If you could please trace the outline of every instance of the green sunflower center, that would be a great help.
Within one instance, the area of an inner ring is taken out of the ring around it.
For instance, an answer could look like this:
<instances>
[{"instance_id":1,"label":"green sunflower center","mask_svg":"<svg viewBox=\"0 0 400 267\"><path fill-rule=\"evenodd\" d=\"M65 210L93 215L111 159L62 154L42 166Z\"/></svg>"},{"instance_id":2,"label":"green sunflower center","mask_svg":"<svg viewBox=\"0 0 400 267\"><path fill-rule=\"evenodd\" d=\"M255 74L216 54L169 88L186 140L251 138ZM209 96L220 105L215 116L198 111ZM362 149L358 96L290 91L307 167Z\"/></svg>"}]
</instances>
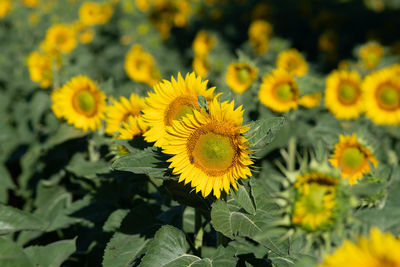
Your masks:
<instances>
[{"instance_id":1,"label":"green sunflower center","mask_svg":"<svg viewBox=\"0 0 400 267\"><path fill-rule=\"evenodd\" d=\"M399 92L395 87L388 85L387 85L383 87L378 94L378 97L380 102L384 108L390 109L394 109L398 107L399 106L400 98Z\"/></svg>"},{"instance_id":2,"label":"green sunflower center","mask_svg":"<svg viewBox=\"0 0 400 267\"><path fill-rule=\"evenodd\" d=\"M62 33L61 33L57 35L56 38L56 44L61 45L65 43L67 39L65 35Z\"/></svg>"},{"instance_id":3,"label":"green sunflower center","mask_svg":"<svg viewBox=\"0 0 400 267\"><path fill-rule=\"evenodd\" d=\"M323 212L325 208L324 207L324 197L327 191L327 189L323 186L322 186L315 184L311 184L310 186L310 190L308 194L301 196L305 198L304 200L305 209L310 213L315 214Z\"/></svg>"},{"instance_id":4,"label":"green sunflower center","mask_svg":"<svg viewBox=\"0 0 400 267\"><path fill-rule=\"evenodd\" d=\"M248 68L244 67L243 67L239 69L238 69L237 73L237 77L238 79L241 83L245 83L249 81L250 79L250 72Z\"/></svg>"},{"instance_id":5,"label":"green sunflower center","mask_svg":"<svg viewBox=\"0 0 400 267\"><path fill-rule=\"evenodd\" d=\"M293 99L294 97L294 93L291 86L287 83L281 85L276 88L276 94L279 99L283 101L289 101Z\"/></svg>"},{"instance_id":6,"label":"green sunflower center","mask_svg":"<svg viewBox=\"0 0 400 267\"><path fill-rule=\"evenodd\" d=\"M359 89L354 86L350 84L344 84L340 86L339 91L339 98L343 104L353 104L357 99L359 95Z\"/></svg>"},{"instance_id":7,"label":"green sunflower center","mask_svg":"<svg viewBox=\"0 0 400 267\"><path fill-rule=\"evenodd\" d=\"M289 71L293 71L297 69L299 64L298 63L296 59L293 58L289 60L287 64L287 70Z\"/></svg>"},{"instance_id":8,"label":"green sunflower center","mask_svg":"<svg viewBox=\"0 0 400 267\"><path fill-rule=\"evenodd\" d=\"M187 115L192 113L194 108L198 106L195 98L186 96L182 96L175 99L169 106L165 114L165 120L164 120L166 125L171 125L173 120L179 120L186 116Z\"/></svg>"},{"instance_id":9,"label":"green sunflower center","mask_svg":"<svg viewBox=\"0 0 400 267\"><path fill-rule=\"evenodd\" d=\"M76 105L75 105L78 109L80 111L87 114L87 113L91 113L95 110L96 106L96 99L94 95L89 91L85 90L81 90L83 91L78 92L75 98L75 101Z\"/></svg>"},{"instance_id":10,"label":"green sunflower center","mask_svg":"<svg viewBox=\"0 0 400 267\"><path fill-rule=\"evenodd\" d=\"M193 161L199 165L210 173L218 174L218 172L225 172L228 168L232 166L234 159L236 155L236 150L230 136L223 135L211 132L209 132L199 136L192 152Z\"/></svg>"},{"instance_id":11,"label":"green sunflower center","mask_svg":"<svg viewBox=\"0 0 400 267\"><path fill-rule=\"evenodd\" d=\"M349 168L355 168L361 165L363 162L365 158L364 154L356 147L349 147L344 150L342 157L342 161L343 165Z\"/></svg>"}]
</instances>

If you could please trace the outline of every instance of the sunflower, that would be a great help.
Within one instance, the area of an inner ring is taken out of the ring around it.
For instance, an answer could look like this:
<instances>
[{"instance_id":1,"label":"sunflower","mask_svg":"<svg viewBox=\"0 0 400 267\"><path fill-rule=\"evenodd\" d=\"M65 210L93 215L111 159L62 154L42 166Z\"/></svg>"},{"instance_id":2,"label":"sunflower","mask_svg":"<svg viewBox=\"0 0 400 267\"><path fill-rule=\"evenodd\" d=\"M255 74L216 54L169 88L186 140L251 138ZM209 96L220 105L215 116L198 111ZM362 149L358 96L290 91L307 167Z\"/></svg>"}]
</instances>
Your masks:
<instances>
[{"instance_id":1,"label":"sunflower","mask_svg":"<svg viewBox=\"0 0 400 267\"><path fill-rule=\"evenodd\" d=\"M130 78L134 81L142 82L146 83L151 86L155 85L159 81L160 77L160 73L155 65L154 59L151 54L148 53L143 50L142 46L136 44L131 47L126 56L125 61L125 70L129 78Z\"/></svg>"},{"instance_id":2,"label":"sunflower","mask_svg":"<svg viewBox=\"0 0 400 267\"><path fill-rule=\"evenodd\" d=\"M210 67L209 64L207 55L203 56L198 56L196 55L193 60L192 65L194 72L202 77L206 77L208 75Z\"/></svg>"},{"instance_id":3,"label":"sunflower","mask_svg":"<svg viewBox=\"0 0 400 267\"><path fill-rule=\"evenodd\" d=\"M0 0L0 19L5 17L10 11L12 6L12 4L11 0Z\"/></svg>"},{"instance_id":4,"label":"sunflower","mask_svg":"<svg viewBox=\"0 0 400 267\"><path fill-rule=\"evenodd\" d=\"M148 125L144 122L142 117L141 116L137 116L133 117L134 116L129 116L128 120L126 122L122 122L122 127L118 129L120 133L117 138L120 139L133 139L137 137L142 136L148 129Z\"/></svg>"},{"instance_id":5,"label":"sunflower","mask_svg":"<svg viewBox=\"0 0 400 267\"><path fill-rule=\"evenodd\" d=\"M336 202L335 198L338 181L337 179L318 172L311 172L297 177L295 185L296 193L296 199L294 203L292 214L292 223L296 225L300 225L306 229L313 231L321 227L329 224L333 222L334 207L336 206Z\"/></svg>"},{"instance_id":6,"label":"sunflower","mask_svg":"<svg viewBox=\"0 0 400 267\"><path fill-rule=\"evenodd\" d=\"M177 81L172 76L171 81L164 80L156 85L154 87L154 93L150 92L148 97L146 98L147 106L143 111L145 120L151 128L145 134L145 140L149 142L155 142L155 146L162 147L165 143L166 127L172 125L173 120L178 120L187 115L192 113L193 109L198 108L197 97L200 95L204 96L208 100L212 100L215 87L207 89L207 85L208 81L202 81L200 76L197 76L193 73L186 75L184 80L179 72Z\"/></svg>"},{"instance_id":7,"label":"sunflower","mask_svg":"<svg viewBox=\"0 0 400 267\"><path fill-rule=\"evenodd\" d=\"M286 71L281 69L275 69L271 74L267 74L262 80L259 92L259 98L261 103L276 112L286 112L292 109L297 108L298 102L299 91L293 76Z\"/></svg>"},{"instance_id":8,"label":"sunflower","mask_svg":"<svg viewBox=\"0 0 400 267\"><path fill-rule=\"evenodd\" d=\"M22 0L22 1L24 5L32 8L33 7L39 6L38 5L40 1L38 0Z\"/></svg>"},{"instance_id":9,"label":"sunflower","mask_svg":"<svg viewBox=\"0 0 400 267\"><path fill-rule=\"evenodd\" d=\"M267 21L263 20L259 19L261 20L256 20L252 22L248 30L248 32L249 40L256 54L260 55L264 53L268 50L269 40L269 38L272 33L272 27Z\"/></svg>"},{"instance_id":10,"label":"sunflower","mask_svg":"<svg viewBox=\"0 0 400 267\"><path fill-rule=\"evenodd\" d=\"M145 12L149 10L150 6L150 0L135 0L135 3L137 7L140 11Z\"/></svg>"},{"instance_id":11,"label":"sunflower","mask_svg":"<svg viewBox=\"0 0 400 267\"><path fill-rule=\"evenodd\" d=\"M29 71L30 77L32 81L39 83L41 88L49 88L52 82L52 58L46 54L42 54L36 51L34 51L28 56L27 60L27 64Z\"/></svg>"},{"instance_id":12,"label":"sunflower","mask_svg":"<svg viewBox=\"0 0 400 267\"><path fill-rule=\"evenodd\" d=\"M335 144L334 153L329 160L333 167L340 168L342 178L344 179L349 178L348 183L352 185L356 184L358 179L362 178L364 173L368 173L371 169L371 163L375 168L378 164L377 160L370 149L366 147L358 141L355 133L351 136L347 136L339 135L339 143Z\"/></svg>"},{"instance_id":13,"label":"sunflower","mask_svg":"<svg viewBox=\"0 0 400 267\"><path fill-rule=\"evenodd\" d=\"M74 27L79 39L80 43L84 44L88 44L89 43L93 40L95 33L94 29L91 28L86 26L81 22L80 21L76 21L74 24Z\"/></svg>"},{"instance_id":14,"label":"sunflower","mask_svg":"<svg viewBox=\"0 0 400 267\"><path fill-rule=\"evenodd\" d=\"M123 122L127 122L130 117L135 117L139 116L141 111L145 106L145 101L140 97L132 93L128 99L124 97L120 97L120 101L116 101L115 99L111 99L112 105L108 106L106 110L106 127L105 132L109 134L113 134L119 130Z\"/></svg>"},{"instance_id":15,"label":"sunflower","mask_svg":"<svg viewBox=\"0 0 400 267\"><path fill-rule=\"evenodd\" d=\"M163 147L163 152L174 156L167 161L171 162L169 167L173 169L173 174L180 174L179 182L185 181L185 184L191 182L191 186L202 193L203 197L208 196L212 190L215 197L219 198L222 190L229 194L231 185L237 190L237 180L251 175L249 165L253 164L249 156L249 144L246 138L240 134L247 132L249 128L242 125L243 121L243 111L241 107L234 109L234 103L223 102L219 103L216 97L210 103L208 113L203 110L193 110L193 112L182 119L173 121L172 126L167 128L167 141Z\"/></svg>"},{"instance_id":16,"label":"sunflower","mask_svg":"<svg viewBox=\"0 0 400 267\"><path fill-rule=\"evenodd\" d=\"M364 236L360 237L357 243L355 243L349 240L345 240L342 245L333 252L333 253L326 256L323 261L318 267L341 267L345 266L360 267L379 267L377 266L386 267L400 267L400 240L389 233L382 233L378 228L374 227L370 229L369 238Z\"/></svg>"},{"instance_id":17,"label":"sunflower","mask_svg":"<svg viewBox=\"0 0 400 267\"><path fill-rule=\"evenodd\" d=\"M105 98L106 100L106 95L98 89L95 83L87 77L81 75L74 77L62 87L52 92L51 96L52 102L52 110L58 118L64 118L68 123L73 125L77 128L94 131L101 126L101 121L104 117L104 112L106 105Z\"/></svg>"},{"instance_id":18,"label":"sunflower","mask_svg":"<svg viewBox=\"0 0 400 267\"><path fill-rule=\"evenodd\" d=\"M308 65L303 56L298 50L294 49L283 50L278 56L276 62L277 68L281 68L285 70L291 74L293 74L300 77L305 75L307 73L308 69Z\"/></svg>"},{"instance_id":19,"label":"sunflower","mask_svg":"<svg viewBox=\"0 0 400 267\"><path fill-rule=\"evenodd\" d=\"M197 33L192 45L195 55L200 56L204 56L209 53L210 50L214 47L216 42L215 38L205 31L203 30L202 30Z\"/></svg>"},{"instance_id":20,"label":"sunflower","mask_svg":"<svg viewBox=\"0 0 400 267\"><path fill-rule=\"evenodd\" d=\"M391 68L378 71L371 74L366 77L362 85L364 96L364 100L366 108L366 116L370 118L375 124L388 124L386 125L397 124L400 122L400 76L396 74Z\"/></svg>"},{"instance_id":21,"label":"sunflower","mask_svg":"<svg viewBox=\"0 0 400 267\"><path fill-rule=\"evenodd\" d=\"M228 67L228 69L226 75L226 82L231 89L235 92L238 93L242 93L248 89L253 83L257 77L258 69L254 67L247 63L231 63Z\"/></svg>"},{"instance_id":22,"label":"sunflower","mask_svg":"<svg viewBox=\"0 0 400 267\"><path fill-rule=\"evenodd\" d=\"M340 71L334 71L328 75L326 80L325 101L326 106L330 112L334 114L338 119L353 119L358 117L364 110L364 105L362 97L361 82L360 75L356 72L350 72L342 70Z\"/></svg>"},{"instance_id":23,"label":"sunflower","mask_svg":"<svg viewBox=\"0 0 400 267\"><path fill-rule=\"evenodd\" d=\"M73 27L69 25L63 24L55 24L48 29L45 38L43 46L48 48L46 51L54 49L63 53L69 53L74 50L77 44L75 31Z\"/></svg>"},{"instance_id":24,"label":"sunflower","mask_svg":"<svg viewBox=\"0 0 400 267\"><path fill-rule=\"evenodd\" d=\"M112 15L113 11L113 9L111 5L106 3L102 4L94 2L86 2L81 5L81 6L79 10L79 14L80 20L83 24L88 26L97 25L101 25L107 23L110 19Z\"/></svg>"},{"instance_id":25,"label":"sunflower","mask_svg":"<svg viewBox=\"0 0 400 267\"><path fill-rule=\"evenodd\" d=\"M365 67L369 69L375 68L379 63L382 57L384 52L382 46L379 44L375 42L370 42L360 48L359 52L359 56L362 60Z\"/></svg>"},{"instance_id":26,"label":"sunflower","mask_svg":"<svg viewBox=\"0 0 400 267\"><path fill-rule=\"evenodd\" d=\"M318 92L314 93L306 95L303 96L299 99L298 104L306 108L312 108L318 106L320 103L320 99L321 101L322 94Z\"/></svg>"}]
</instances>

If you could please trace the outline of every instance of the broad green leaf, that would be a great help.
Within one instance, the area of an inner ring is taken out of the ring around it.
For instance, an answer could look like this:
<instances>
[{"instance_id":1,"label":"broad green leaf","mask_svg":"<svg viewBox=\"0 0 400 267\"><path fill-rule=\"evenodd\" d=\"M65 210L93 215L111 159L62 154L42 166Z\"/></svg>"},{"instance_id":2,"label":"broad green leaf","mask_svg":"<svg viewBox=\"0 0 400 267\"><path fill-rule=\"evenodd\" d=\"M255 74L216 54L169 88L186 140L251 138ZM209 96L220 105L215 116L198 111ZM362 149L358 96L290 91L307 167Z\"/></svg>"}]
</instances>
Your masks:
<instances>
[{"instance_id":1,"label":"broad green leaf","mask_svg":"<svg viewBox=\"0 0 400 267\"><path fill-rule=\"evenodd\" d=\"M73 157L70 162L66 167L67 170L73 173L79 177L83 177L88 179L92 179L97 177L98 174L104 174L109 172L110 170L109 163L106 162L102 160L100 160L92 162L85 159L84 156L80 153L76 153Z\"/></svg>"},{"instance_id":2,"label":"broad green leaf","mask_svg":"<svg viewBox=\"0 0 400 267\"><path fill-rule=\"evenodd\" d=\"M141 267L166 266L172 266L176 267L181 266L189 266L193 263L202 260L198 257L193 255L186 254L189 247L185 235L179 230L171 226L166 225L161 228L156 234L153 240L149 243L146 254L143 258L139 266Z\"/></svg>"},{"instance_id":3,"label":"broad green leaf","mask_svg":"<svg viewBox=\"0 0 400 267\"><path fill-rule=\"evenodd\" d=\"M84 136L88 134L83 131L78 129L77 129L72 126L66 124L62 124L59 128L56 133L49 138L43 146L46 150L47 149L65 142L69 140L79 138Z\"/></svg>"},{"instance_id":4,"label":"broad green leaf","mask_svg":"<svg viewBox=\"0 0 400 267\"><path fill-rule=\"evenodd\" d=\"M249 192L247 191L245 186L239 184L238 186L238 190L237 191L233 191L232 194L233 199L247 212L251 214L255 215L255 208L252 200L251 199Z\"/></svg>"},{"instance_id":5,"label":"broad green leaf","mask_svg":"<svg viewBox=\"0 0 400 267\"><path fill-rule=\"evenodd\" d=\"M23 230L31 230L44 231L47 226L45 222L33 215L27 212L8 206L0 204L0 235L2 235L11 233Z\"/></svg>"},{"instance_id":6,"label":"broad green leaf","mask_svg":"<svg viewBox=\"0 0 400 267\"><path fill-rule=\"evenodd\" d=\"M273 118L263 119L251 122L248 126L250 127L249 131L244 134L249 141L252 149L260 149L264 147L268 144L271 143L277 133L285 123L285 117L275 117Z\"/></svg>"},{"instance_id":7,"label":"broad green leaf","mask_svg":"<svg viewBox=\"0 0 400 267\"><path fill-rule=\"evenodd\" d=\"M111 213L110 215L105 223L104 222L103 229L104 231L109 232L116 231L120 226L122 222L125 217L129 212L129 210L127 209L118 209Z\"/></svg>"},{"instance_id":8,"label":"broad green leaf","mask_svg":"<svg viewBox=\"0 0 400 267\"><path fill-rule=\"evenodd\" d=\"M222 200L219 200L213 203L211 213L211 221L214 228L218 231L222 233L226 236L233 239L235 235L239 234L245 236L251 237L261 230L254 222L254 216L240 212L238 207L232 205L228 206L226 202ZM231 211L230 206L232 209Z\"/></svg>"},{"instance_id":9,"label":"broad green leaf","mask_svg":"<svg viewBox=\"0 0 400 267\"><path fill-rule=\"evenodd\" d=\"M168 169L168 165L165 160L165 156L158 152L156 148L149 148L142 151L136 153L132 153L122 157L118 159L113 163L112 168L116 170L125 171L129 171L138 174L144 174L148 175L152 177L161 178L170 178L165 174Z\"/></svg>"},{"instance_id":10,"label":"broad green leaf","mask_svg":"<svg viewBox=\"0 0 400 267\"><path fill-rule=\"evenodd\" d=\"M34 267L33 263L31 262L25 253L23 249L11 240L3 237L0 237L0 266L3 267Z\"/></svg>"},{"instance_id":11,"label":"broad green leaf","mask_svg":"<svg viewBox=\"0 0 400 267\"><path fill-rule=\"evenodd\" d=\"M2 203L6 203L8 199L8 197L7 199L8 189L14 189L15 187L15 185L8 171L4 165L2 164L0 164L0 202Z\"/></svg>"},{"instance_id":12,"label":"broad green leaf","mask_svg":"<svg viewBox=\"0 0 400 267\"><path fill-rule=\"evenodd\" d=\"M76 244L75 246L76 239L72 239L70 240L64 240L55 242L45 246L31 246L24 249L26 254L34 265L36 267L58 267L74 253L76 249Z\"/></svg>"},{"instance_id":13,"label":"broad green leaf","mask_svg":"<svg viewBox=\"0 0 400 267\"><path fill-rule=\"evenodd\" d=\"M104 253L102 267L122 267L133 266L134 261L138 259L145 251L146 246L149 240L147 240L139 235L130 235L118 232L116 232L108 243Z\"/></svg>"}]
</instances>

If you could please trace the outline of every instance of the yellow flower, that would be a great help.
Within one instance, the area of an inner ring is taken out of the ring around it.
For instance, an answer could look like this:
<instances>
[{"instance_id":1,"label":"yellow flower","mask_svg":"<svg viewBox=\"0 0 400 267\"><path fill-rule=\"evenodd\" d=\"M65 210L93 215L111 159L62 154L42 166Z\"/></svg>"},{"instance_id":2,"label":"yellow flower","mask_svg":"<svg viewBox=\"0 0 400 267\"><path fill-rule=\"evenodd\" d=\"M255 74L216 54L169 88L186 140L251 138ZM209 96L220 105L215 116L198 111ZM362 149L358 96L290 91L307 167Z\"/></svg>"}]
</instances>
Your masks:
<instances>
[{"instance_id":1,"label":"yellow flower","mask_svg":"<svg viewBox=\"0 0 400 267\"><path fill-rule=\"evenodd\" d=\"M370 172L371 168L371 163L375 168L378 164L378 161L372 153L372 151L359 142L355 133L351 136L347 136L339 135L339 143L335 144L334 153L329 160L333 167L340 168L341 175L343 179L348 178L348 183L352 185L356 184L358 179L362 178L363 174Z\"/></svg>"},{"instance_id":2,"label":"yellow flower","mask_svg":"<svg viewBox=\"0 0 400 267\"><path fill-rule=\"evenodd\" d=\"M205 31L203 30L202 30L197 33L192 45L195 55L200 56L204 56L209 53L210 50L214 47L216 42L215 38Z\"/></svg>"},{"instance_id":3,"label":"yellow flower","mask_svg":"<svg viewBox=\"0 0 400 267\"><path fill-rule=\"evenodd\" d=\"M312 108L318 106L320 103L320 99L321 101L322 94L318 92L317 92L315 93L314 93L302 96L298 101L298 104L306 108Z\"/></svg>"},{"instance_id":4,"label":"yellow flower","mask_svg":"<svg viewBox=\"0 0 400 267\"><path fill-rule=\"evenodd\" d=\"M293 76L284 70L280 69L275 69L271 74L267 74L263 79L260 87L259 94L259 98L261 103L276 112L286 112L292 109L296 109L298 105L298 101L299 91Z\"/></svg>"},{"instance_id":5,"label":"yellow flower","mask_svg":"<svg viewBox=\"0 0 400 267\"><path fill-rule=\"evenodd\" d=\"M250 42L253 47L254 51L255 49L256 54L260 55L266 52L268 48L269 42L269 38L272 33L272 27L267 21L263 20L256 20L251 23L251 24L248 31L249 39Z\"/></svg>"},{"instance_id":6,"label":"yellow flower","mask_svg":"<svg viewBox=\"0 0 400 267\"><path fill-rule=\"evenodd\" d=\"M372 73L365 78L362 87L366 111L366 116L372 120L375 124L388 124L386 125L397 124L400 122L400 77L393 69L389 68Z\"/></svg>"},{"instance_id":7,"label":"yellow flower","mask_svg":"<svg viewBox=\"0 0 400 267\"><path fill-rule=\"evenodd\" d=\"M208 196L212 190L215 197L219 198L222 190L229 194L231 185L237 190L237 180L251 175L249 165L253 164L249 156L250 152L248 148L249 146L247 139L241 135L250 129L242 125L243 121L243 111L241 107L234 109L234 103L223 102L219 103L216 97L209 103L209 114L203 110L193 110L193 112L182 119L173 121L172 126L167 128L167 141L163 146L163 152L174 156L167 161L171 162L169 167L173 169L173 174L180 174L179 182L191 183L191 185L197 192L201 191L203 197Z\"/></svg>"},{"instance_id":8,"label":"yellow flower","mask_svg":"<svg viewBox=\"0 0 400 267\"><path fill-rule=\"evenodd\" d=\"M364 105L362 96L361 83L361 79L359 74L355 71L351 72L346 71L342 70L343 71L334 71L328 75L326 81L325 100L325 104L329 111L335 115L339 119L353 119L359 117L364 110Z\"/></svg>"},{"instance_id":9,"label":"yellow flower","mask_svg":"<svg viewBox=\"0 0 400 267\"><path fill-rule=\"evenodd\" d=\"M119 129L120 135L116 138L121 139L133 139L137 137L142 136L148 129L148 125L144 122L142 117L141 116L137 116L133 117L134 116L129 116L127 122L122 122L122 127Z\"/></svg>"},{"instance_id":10,"label":"yellow flower","mask_svg":"<svg viewBox=\"0 0 400 267\"><path fill-rule=\"evenodd\" d=\"M22 1L24 4L25 5L29 7L34 7L38 6L39 2L39 0L22 0Z\"/></svg>"},{"instance_id":11,"label":"yellow flower","mask_svg":"<svg viewBox=\"0 0 400 267\"><path fill-rule=\"evenodd\" d=\"M390 233L382 233L378 228L374 227L370 230L369 238L364 236L360 237L357 243L352 242L349 240L345 240L342 245L333 252L333 253L326 256L323 261L318 267L341 267L345 266L358 267L400 267L400 254L398 253L400 250L400 240L396 238Z\"/></svg>"},{"instance_id":12,"label":"yellow flower","mask_svg":"<svg viewBox=\"0 0 400 267\"><path fill-rule=\"evenodd\" d=\"M202 77L206 77L208 75L210 67L209 65L208 58L207 56L195 56L193 60L192 65L194 72Z\"/></svg>"},{"instance_id":13,"label":"yellow flower","mask_svg":"<svg viewBox=\"0 0 400 267\"><path fill-rule=\"evenodd\" d=\"M12 6L12 4L11 0L0 0L0 19L5 17L10 11Z\"/></svg>"},{"instance_id":14,"label":"yellow flower","mask_svg":"<svg viewBox=\"0 0 400 267\"><path fill-rule=\"evenodd\" d=\"M155 64L154 57L153 59L152 55L144 51L140 45L136 44L129 50L126 56L125 61L125 70L129 78L130 78L134 81L143 82L148 84L151 86L155 85L160 79L160 74Z\"/></svg>"},{"instance_id":15,"label":"yellow flower","mask_svg":"<svg viewBox=\"0 0 400 267\"><path fill-rule=\"evenodd\" d=\"M123 122L127 122L130 117L136 117L140 115L142 110L145 106L145 101L140 97L132 93L128 99L124 97L120 97L120 101L115 101L117 100L112 99L112 105L108 106L106 110L106 115L107 117L106 122L106 126L105 133L112 134L119 131Z\"/></svg>"},{"instance_id":16,"label":"yellow flower","mask_svg":"<svg viewBox=\"0 0 400 267\"><path fill-rule=\"evenodd\" d=\"M81 6L79 10L79 14L80 20L83 24L88 26L97 25L102 25L108 22L110 19L112 15L113 11L112 5L106 3L102 4L94 2L86 2L81 5Z\"/></svg>"},{"instance_id":17,"label":"yellow flower","mask_svg":"<svg viewBox=\"0 0 400 267\"><path fill-rule=\"evenodd\" d=\"M150 6L150 0L135 0L136 5L139 10L143 12L145 12L149 10Z\"/></svg>"},{"instance_id":18,"label":"yellow flower","mask_svg":"<svg viewBox=\"0 0 400 267\"><path fill-rule=\"evenodd\" d=\"M63 53L69 53L74 50L77 44L75 31L73 27L65 24L55 24L48 29L45 37L44 44L43 44L47 51L54 49Z\"/></svg>"},{"instance_id":19,"label":"yellow flower","mask_svg":"<svg viewBox=\"0 0 400 267\"><path fill-rule=\"evenodd\" d=\"M379 62L383 55L383 49L381 45L375 42L371 42L361 47L359 51L359 55L363 62L365 67L369 69L375 68L379 63Z\"/></svg>"},{"instance_id":20,"label":"yellow flower","mask_svg":"<svg viewBox=\"0 0 400 267\"><path fill-rule=\"evenodd\" d=\"M296 190L296 199L293 207L292 218L292 223L303 227L308 230L315 230L321 227L329 224L333 222L333 211L336 204L336 188L339 183L337 179L319 172L311 172L296 177L296 181L294 186Z\"/></svg>"},{"instance_id":21,"label":"yellow flower","mask_svg":"<svg viewBox=\"0 0 400 267\"><path fill-rule=\"evenodd\" d=\"M42 88L49 88L52 82L52 58L49 56L35 51L30 54L27 59L27 64L29 71L31 80L35 82L39 83Z\"/></svg>"},{"instance_id":22,"label":"yellow flower","mask_svg":"<svg viewBox=\"0 0 400 267\"><path fill-rule=\"evenodd\" d=\"M199 108L197 101L197 97L200 95L211 101L215 87L207 89L207 85L208 81L202 81L201 77L197 76L193 73L186 75L184 80L179 72L177 81L172 76L171 81L164 80L156 85L154 87L154 92L147 93L150 95L146 98L147 106L143 111L143 118L148 124L152 128L145 133L145 140L149 142L155 142L155 146L161 147L166 143L165 139L166 133L166 127L172 125L173 120L178 120L191 113L195 108Z\"/></svg>"},{"instance_id":23,"label":"yellow flower","mask_svg":"<svg viewBox=\"0 0 400 267\"><path fill-rule=\"evenodd\" d=\"M281 68L287 71L291 74L293 74L300 77L305 75L307 73L308 69L308 65L304 58L302 54L300 53L295 49L290 49L282 51L279 55L278 55L276 63L277 64L277 68Z\"/></svg>"},{"instance_id":24,"label":"yellow flower","mask_svg":"<svg viewBox=\"0 0 400 267\"><path fill-rule=\"evenodd\" d=\"M228 69L226 75L226 82L231 89L235 92L240 94L247 90L253 83L256 79L257 78L258 70L257 68L253 67L247 63L231 63L228 67Z\"/></svg>"},{"instance_id":25,"label":"yellow flower","mask_svg":"<svg viewBox=\"0 0 400 267\"><path fill-rule=\"evenodd\" d=\"M81 75L74 77L62 87L52 92L51 96L52 102L52 110L58 118L63 118L69 123L80 129L93 131L101 127L101 121L104 117L104 111L106 107L106 101L105 103L106 96L102 91L98 89L95 83L87 77Z\"/></svg>"},{"instance_id":26,"label":"yellow flower","mask_svg":"<svg viewBox=\"0 0 400 267\"><path fill-rule=\"evenodd\" d=\"M93 40L95 33L95 32L93 29L86 26L80 21L76 21L74 24L74 28L76 32L76 33L79 37L79 39L80 43L84 44L88 44L89 43Z\"/></svg>"}]
</instances>

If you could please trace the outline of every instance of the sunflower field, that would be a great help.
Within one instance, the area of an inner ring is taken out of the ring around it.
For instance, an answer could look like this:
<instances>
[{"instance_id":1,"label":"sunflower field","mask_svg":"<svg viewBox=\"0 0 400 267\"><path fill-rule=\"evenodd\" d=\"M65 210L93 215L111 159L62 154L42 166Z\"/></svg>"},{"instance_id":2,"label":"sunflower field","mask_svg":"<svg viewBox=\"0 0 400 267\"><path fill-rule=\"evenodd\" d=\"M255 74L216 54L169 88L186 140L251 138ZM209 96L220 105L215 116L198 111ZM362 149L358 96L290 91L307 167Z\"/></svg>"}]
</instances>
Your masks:
<instances>
[{"instance_id":1,"label":"sunflower field","mask_svg":"<svg viewBox=\"0 0 400 267\"><path fill-rule=\"evenodd\" d=\"M231 266L368 267L400 267L400 0L4 0L0 1L0 267L129 267L227 267Z\"/></svg>"}]
</instances>

